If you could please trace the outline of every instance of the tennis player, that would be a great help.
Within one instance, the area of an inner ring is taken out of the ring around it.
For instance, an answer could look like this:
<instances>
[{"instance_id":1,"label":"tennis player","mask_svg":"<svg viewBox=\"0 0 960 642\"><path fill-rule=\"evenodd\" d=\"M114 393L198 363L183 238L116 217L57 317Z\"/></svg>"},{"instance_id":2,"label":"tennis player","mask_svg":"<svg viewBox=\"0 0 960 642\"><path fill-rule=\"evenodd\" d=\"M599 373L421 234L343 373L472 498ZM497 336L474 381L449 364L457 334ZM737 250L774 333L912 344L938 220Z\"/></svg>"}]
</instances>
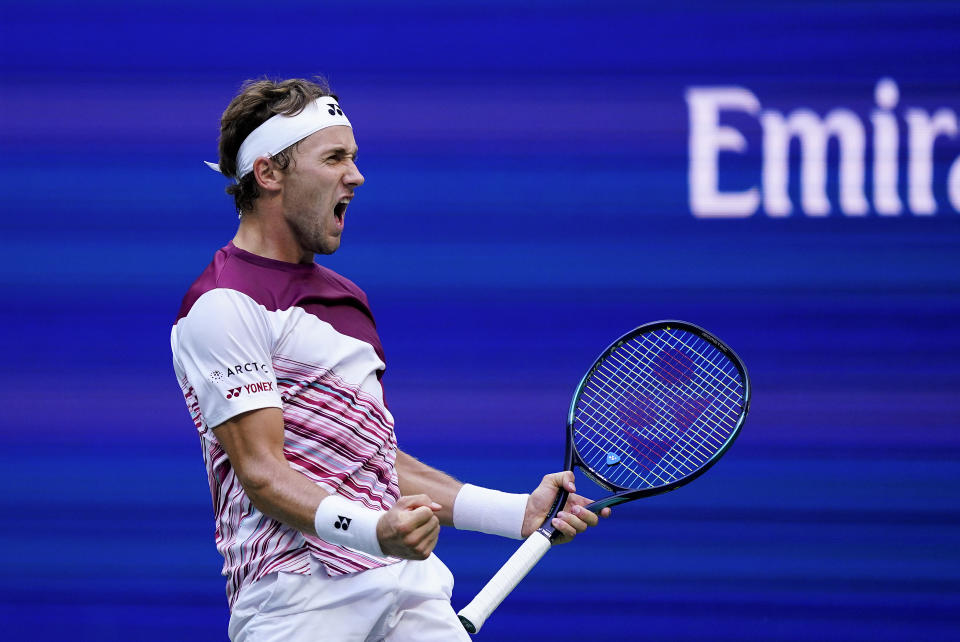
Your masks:
<instances>
[{"instance_id":1,"label":"tennis player","mask_svg":"<svg viewBox=\"0 0 960 642\"><path fill-rule=\"evenodd\" d=\"M186 294L171 334L174 368L201 441L216 518L216 546L223 556L230 609L229 638L238 641L365 640L451 641L468 639L450 603L453 577L433 553L442 525L516 538L528 536L544 519L559 487L575 490L572 472L550 474L529 494L511 494L464 484L399 450L380 384L386 361L366 295L353 282L314 262L315 254L331 254L339 248L349 205L364 180L356 164L357 148L350 122L325 80L248 81L222 115L217 170L236 181L226 191L233 196L241 219L235 238L218 252ZM554 522L567 541L599 520L584 507L590 500L573 494Z\"/></svg>"}]
</instances>

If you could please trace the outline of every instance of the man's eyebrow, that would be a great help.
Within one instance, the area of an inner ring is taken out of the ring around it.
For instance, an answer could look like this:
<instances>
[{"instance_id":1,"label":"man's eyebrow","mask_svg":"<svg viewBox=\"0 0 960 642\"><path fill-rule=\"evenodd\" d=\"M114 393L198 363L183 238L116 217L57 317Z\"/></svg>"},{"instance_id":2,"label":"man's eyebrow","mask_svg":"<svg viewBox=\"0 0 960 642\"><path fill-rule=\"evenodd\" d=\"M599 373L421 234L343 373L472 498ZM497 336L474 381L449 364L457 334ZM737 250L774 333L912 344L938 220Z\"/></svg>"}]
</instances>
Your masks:
<instances>
[{"instance_id":1,"label":"man's eyebrow","mask_svg":"<svg viewBox=\"0 0 960 642\"><path fill-rule=\"evenodd\" d=\"M335 154L344 155L356 156L358 152L358 148L353 148L353 150L349 150L344 146L337 146L325 149L322 152L323 155Z\"/></svg>"}]
</instances>

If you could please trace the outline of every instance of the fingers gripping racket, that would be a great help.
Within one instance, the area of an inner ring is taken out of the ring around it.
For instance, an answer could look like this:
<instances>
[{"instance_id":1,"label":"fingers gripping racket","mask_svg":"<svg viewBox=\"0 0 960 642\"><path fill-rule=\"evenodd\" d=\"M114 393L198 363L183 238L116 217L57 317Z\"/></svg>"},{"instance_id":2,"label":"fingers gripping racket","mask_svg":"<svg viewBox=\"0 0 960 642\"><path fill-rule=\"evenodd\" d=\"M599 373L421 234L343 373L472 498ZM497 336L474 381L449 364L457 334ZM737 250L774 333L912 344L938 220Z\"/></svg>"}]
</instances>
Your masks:
<instances>
[{"instance_id":1,"label":"fingers gripping racket","mask_svg":"<svg viewBox=\"0 0 960 642\"><path fill-rule=\"evenodd\" d=\"M568 414L565 468L570 471L575 466L612 494L587 506L596 513L605 507L673 490L699 477L723 455L739 433L749 408L750 388L746 368L732 349L702 328L682 321L660 321L640 326L616 340L597 359L576 388ZM469 633L478 632L487 618L547 551L558 534L550 523L566 502L568 492L560 490L543 525L531 535L458 616Z\"/></svg>"}]
</instances>

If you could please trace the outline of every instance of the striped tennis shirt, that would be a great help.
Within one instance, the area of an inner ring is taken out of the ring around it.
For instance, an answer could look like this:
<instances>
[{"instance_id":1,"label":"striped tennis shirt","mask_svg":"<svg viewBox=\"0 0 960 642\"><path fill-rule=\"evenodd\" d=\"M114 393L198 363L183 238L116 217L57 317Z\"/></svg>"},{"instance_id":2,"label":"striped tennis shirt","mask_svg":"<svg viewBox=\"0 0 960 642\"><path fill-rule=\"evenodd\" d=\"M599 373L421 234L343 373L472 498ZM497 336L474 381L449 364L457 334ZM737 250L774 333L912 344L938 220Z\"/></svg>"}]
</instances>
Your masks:
<instances>
[{"instance_id":1,"label":"striped tennis shirt","mask_svg":"<svg viewBox=\"0 0 960 642\"><path fill-rule=\"evenodd\" d=\"M284 423L284 454L290 466L331 494L337 494L375 510L388 510L400 496L395 466L397 447L391 415L385 407L380 379L386 365L366 295L351 281L317 264L290 264L249 253L231 244L221 249L186 294L171 335L174 369L201 442L216 518L216 546L223 556L228 600L232 607L241 588L275 571L309 574L313 557L332 577L396 563L397 558L380 558L310 536L260 513L248 498L212 428L242 413L266 407L282 408Z\"/></svg>"}]
</instances>

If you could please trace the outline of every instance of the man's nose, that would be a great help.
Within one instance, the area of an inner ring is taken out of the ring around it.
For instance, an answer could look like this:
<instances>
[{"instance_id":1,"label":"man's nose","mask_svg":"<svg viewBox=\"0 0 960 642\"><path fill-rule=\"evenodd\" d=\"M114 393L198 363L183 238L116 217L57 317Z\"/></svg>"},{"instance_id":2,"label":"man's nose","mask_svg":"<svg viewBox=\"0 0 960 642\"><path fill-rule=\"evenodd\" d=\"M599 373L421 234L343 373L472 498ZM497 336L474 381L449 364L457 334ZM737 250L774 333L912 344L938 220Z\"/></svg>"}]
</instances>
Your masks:
<instances>
[{"instance_id":1,"label":"man's nose","mask_svg":"<svg viewBox=\"0 0 960 642\"><path fill-rule=\"evenodd\" d=\"M355 187L362 185L365 181L364 177L357 166L355 162L351 161L350 164L350 168L344 177L345 184Z\"/></svg>"}]
</instances>

